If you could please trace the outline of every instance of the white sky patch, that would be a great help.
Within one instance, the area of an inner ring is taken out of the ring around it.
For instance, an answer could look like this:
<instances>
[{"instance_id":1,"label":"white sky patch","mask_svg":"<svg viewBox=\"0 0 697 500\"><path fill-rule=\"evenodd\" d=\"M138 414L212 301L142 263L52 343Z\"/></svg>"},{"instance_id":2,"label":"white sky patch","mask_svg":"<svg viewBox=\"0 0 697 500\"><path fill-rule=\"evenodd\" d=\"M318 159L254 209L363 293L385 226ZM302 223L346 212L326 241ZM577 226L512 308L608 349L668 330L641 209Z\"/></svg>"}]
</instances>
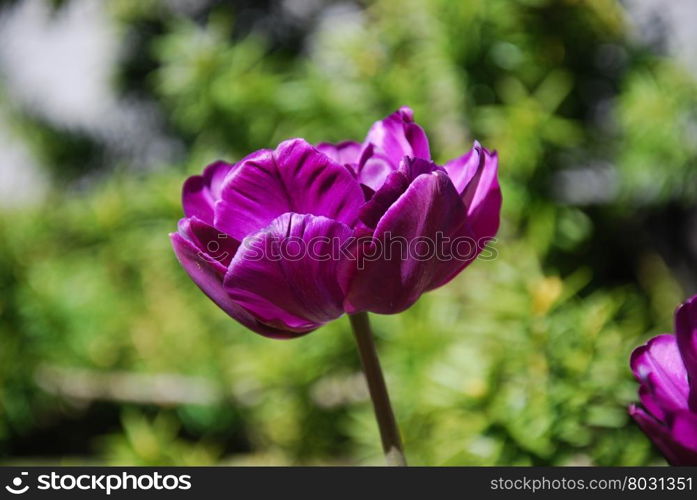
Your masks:
<instances>
[{"instance_id":1,"label":"white sky patch","mask_svg":"<svg viewBox=\"0 0 697 500\"><path fill-rule=\"evenodd\" d=\"M178 143L164 135L160 113L153 104L119 96L114 89L113 80L125 41L106 10L106 2L98 0L72 0L56 11L47 0L32 0L19 3L0 12L0 76L8 97L18 109L39 117L57 127L84 133L104 145L107 161L125 161L137 167L152 165L168 161L177 151Z\"/></svg>"},{"instance_id":2,"label":"white sky patch","mask_svg":"<svg viewBox=\"0 0 697 500\"><path fill-rule=\"evenodd\" d=\"M34 205L43 199L47 189L47 180L40 167L26 145L7 128L1 112L0 115L0 180L0 210Z\"/></svg>"},{"instance_id":3,"label":"white sky patch","mask_svg":"<svg viewBox=\"0 0 697 500\"><path fill-rule=\"evenodd\" d=\"M46 0L34 0L19 3L0 20L0 63L7 88L11 95L53 123L69 127L86 128L97 125L103 118L104 111L112 106L115 100L110 85L113 69L118 60L118 40L115 30L104 11L104 4L93 0L74 0L61 9L54 12Z\"/></svg>"},{"instance_id":4,"label":"white sky patch","mask_svg":"<svg viewBox=\"0 0 697 500\"><path fill-rule=\"evenodd\" d=\"M669 53L677 58L690 69L693 74L697 76L697 31L694 26L697 19L697 2L693 0L625 0L625 5L636 36L640 41L652 42L664 36Z\"/></svg>"}]
</instances>

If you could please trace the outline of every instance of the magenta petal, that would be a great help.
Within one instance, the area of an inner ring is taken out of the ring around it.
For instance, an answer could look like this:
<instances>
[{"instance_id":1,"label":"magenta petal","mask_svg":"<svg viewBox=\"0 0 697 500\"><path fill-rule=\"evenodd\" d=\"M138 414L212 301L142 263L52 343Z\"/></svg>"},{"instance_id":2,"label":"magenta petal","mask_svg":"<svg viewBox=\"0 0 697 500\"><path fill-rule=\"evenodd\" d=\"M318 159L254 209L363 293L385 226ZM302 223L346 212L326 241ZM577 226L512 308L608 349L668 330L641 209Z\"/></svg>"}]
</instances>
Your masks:
<instances>
[{"instance_id":1,"label":"magenta petal","mask_svg":"<svg viewBox=\"0 0 697 500\"><path fill-rule=\"evenodd\" d=\"M406 177L402 171L393 171L388 175L383 184L363 206L359 213L359 218L363 224L370 228L375 228L380 220L393 203L408 189L411 180Z\"/></svg>"},{"instance_id":2,"label":"magenta petal","mask_svg":"<svg viewBox=\"0 0 697 500\"><path fill-rule=\"evenodd\" d=\"M674 413L671 417L669 424L671 434L676 442L687 451L691 452L693 459L691 465L697 465L697 414L686 410ZM684 463L682 465L688 465Z\"/></svg>"},{"instance_id":3,"label":"magenta petal","mask_svg":"<svg viewBox=\"0 0 697 500\"><path fill-rule=\"evenodd\" d=\"M217 161L207 166L204 170L203 176L207 183L212 196L216 200L220 198L222 186L225 178L230 171L236 168L237 164L231 164L221 161Z\"/></svg>"},{"instance_id":4,"label":"magenta petal","mask_svg":"<svg viewBox=\"0 0 697 500\"><path fill-rule=\"evenodd\" d=\"M663 422L666 418L666 413L654 396L653 392L645 385L640 385L638 392L639 398L642 404L647 411L657 419Z\"/></svg>"},{"instance_id":5,"label":"magenta petal","mask_svg":"<svg viewBox=\"0 0 697 500\"><path fill-rule=\"evenodd\" d=\"M690 378L690 383L691 387L689 401L690 406L693 411L697 411L697 296L694 296L679 307L675 315L675 327L677 344L685 367Z\"/></svg>"},{"instance_id":6,"label":"magenta petal","mask_svg":"<svg viewBox=\"0 0 697 500\"><path fill-rule=\"evenodd\" d=\"M392 205L408 188L411 183L421 174L429 174L435 171L443 171L442 168L431 162L419 159L405 157L400 164L399 169L390 173L387 177L382 185L362 207L359 213L359 218L368 228L375 228L382 217Z\"/></svg>"},{"instance_id":7,"label":"magenta petal","mask_svg":"<svg viewBox=\"0 0 697 500\"><path fill-rule=\"evenodd\" d=\"M362 163L359 166L358 179L361 184L367 186L373 191L377 190L382 186L389 174L393 172L395 168L392 164L391 161L380 155L372 155Z\"/></svg>"},{"instance_id":8,"label":"magenta petal","mask_svg":"<svg viewBox=\"0 0 697 500\"><path fill-rule=\"evenodd\" d=\"M187 217L191 217L195 216L202 220L213 223L213 208L215 201L211 196L205 181L202 176L197 176L188 177L183 186L182 199L184 213Z\"/></svg>"},{"instance_id":9,"label":"magenta petal","mask_svg":"<svg viewBox=\"0 0 697 500\"><path fill-rule=\"evenodd\" d=\"M344 306L347 312L368 311L389 314L402 311L414 303L422 293L432 288L464 266L463 262L452 257L440 255L439 243L445 236L450 238L468 235L465 207L445 172L429 162L418 159L410 161L417 170L424 169L431 172L418 175L405 191L390 207L377 224L371 241L366 245L359 245L359 253L355 269L348 276L345 286L348 291Z\"/></svg>"},{"instance_id":10,"label":"magenta petal","mask_svg":"<svg viewBox=\"0 0 697 500\"><path fill-rule=\"evenodd\" d=\"M486 149L479 147L480 159L479 164L473 176L469 180L461 193L465 204L472 229L479 240L487 240L493 238L498 230L500 219L500 212L502 204L502 197L498 179L498 158L497 153L490 153ZM475 149L479 146L475 143Z\"/></svg>"},{"instance_id":11,"label":"magenta petal","mask_svg":"<svg viewBox=\"0 0 697 500\"><path fill-rule=\"evenodd\" d=\"M355 223L359 209L364 200L363 192L353 173L344 166L337 163L300 138L282 142L275 151L265 150L259 151L243 159L233 173L226 178L223 184L221 198L215 205L215 225L239 240L265 227L282 214L290 212L323 216L351 225Z\"/></svg>"},{"instance_id":12,"label":"magenta petal","mask_svg":"<svg viewBox=\"0 0 697 500\"><path fill-rule=\"evenodd\" d=\"M431 159L428 140L423 129L414 122L412 109L403 107L384 119L373 124L364 142L366 146L371 143L375 148L378 156L381 152L391 164L393 169L397 169L404 155L429 160Z\"/></svg>"},{"instance_id":13,"label":"magenta petal","mask_svg":"<svg viewBox=\"0 0 697 500\"><path fill-rule=\"evenodd\" d=\"M671 411L687 408L688 386L687 374L683 365L674 336L666 334L652 338L648 343L635 349L631 356L630 365L635 376L647 389L653 396L656 403L665 411Z\"/></svg>"},{"instance_id":14,"label":"magenta petal","mask_svg":"<svg viewBox=\"0 0 697 500\"><path fill-rule=\"evenodd\" d=\"M180 220L179 225L179 233L193 244L210 260L214 260L223 265L226 269L238 249L240 242L221 231L195 217Z\"/></svg>"},{"instance_id":15,"label":"magenta petal","mask_svg":"<svg viewBox=\"0 0 697 500\"><path fill-rule=\"evenodd\" d=\"M302 332L314 329L341 315L344 296L337 279L341 264L339 248L351 235L351 229L342 223L323 217L287 213L277 218L267 227L257 233L246 238L230 266L225 278L225 285L228 292L236 301L262 319L264 323L283 329Z\"/></svg>"},{"instance_id":16,"label":"magenta petal","mask_svg":"<svg viewBox=\"0 0 697 500\"><path fill-rule=\"evenodd\" d=\"M477 237L482 240L488 240L495 235L499 227L502 198L497 176L498 172L498 158L496 153L491 153L475 141L473 148L463 156L446 163L445 168L457 190L461 194L466 205L472 228Z\"/></svg>"},{"instance_id":17,"label":"magenta petal","mask_svg":"<svg viewBox=\"0 0 697 500\"><path fill-rule=\"evenodd\" d=\"M680 306L676 312L675 317L675 328L677 343L684 362L691 376L697 377L697 296L694 296Z\"/></svg>"},{"instance_id":18,"label":"magenta petal","mask_svg":"<svg viewBox=\"0 0 697 500\"><path fill-rule=\"evenodd\" d=\"M207 223L212 224L214 216L214 206L216 201L220 196L220 188L224 178L234 165L226 163L221 161L217 161L206 167L202 175L198 175L190 177L184 183L182 195L182 200L184 212L187 217L196 217Z\"/></svg>"},{"instance_id":19,"label":"magenta petal","mask_svg":"<svg viewBox=\"0 0 697 500\"><path fill-rule=\"evenodd\" d=\"M462 194L467 186L479 169L483 152L479 143L476 140L472 149L462 156L448 161L444 166L458 193Z\"/></svg>"},{"instance_id":20,"label":"magenta petal","mask_svg":"<svg viewBox=\"0 0 697 500\"><path fill-rule=\"evenodd\" d=\"M171 233L170 237L176 256L184 269L194 282L207 296L230 316L248 328L262 335L274 338L290 338L298 335L294 333L275 328L259 322L254 316L239 305L228 295L223 286L223 277L226 269L220 262L207 256L191 241L178 233Z\"/></svg>"},{"instance_id":21,"label":"magenta petal","mask_svg":"<svg viewBox=\"0 0 697 500\"><path fill-rule=\"evenodd\" d=\"M361 151L362 145L353 141L347 141L336 144L326 143L318 143L315 148L337 163L344 165L349 165L353 168L357 165Z\"/></svg>"},{"instance_id":22,"label":"magenta petal","mask_svg":"<svg viewBox=\"0 0 697 500\"><path fill-rule=\"evenodd\" d=\"M674 439L673 434L668 427L657 420L642 408L632 404L629 409L629 413L643 431L651 440L666 458L669 463L673 465L697 465L697 452L687 449Z\"/></svg>"}]
</instances>

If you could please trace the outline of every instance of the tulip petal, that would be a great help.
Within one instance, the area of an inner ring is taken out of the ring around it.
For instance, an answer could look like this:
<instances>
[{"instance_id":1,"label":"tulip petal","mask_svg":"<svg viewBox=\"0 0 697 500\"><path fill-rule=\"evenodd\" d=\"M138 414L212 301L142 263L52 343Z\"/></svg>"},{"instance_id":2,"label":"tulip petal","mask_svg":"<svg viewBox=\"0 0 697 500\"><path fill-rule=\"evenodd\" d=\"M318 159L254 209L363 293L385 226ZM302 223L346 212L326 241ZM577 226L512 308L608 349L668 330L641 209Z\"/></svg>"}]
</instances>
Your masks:
<instances>
[{"instance_id":1,"label":"tulip petal","mask_svg":"<svg viewBox=\"0 0 697 500\"><path fill-rule=\"evenodd\" d=\"M344 166L337 163L300 138L282 142L275 151L265 150L259 151L243 159L233 173L225 178L220 199L215 206L214 224L238 240L265 227L282 214L290 212L323 216L351 225L355 222L359 209L364 201L364 194L353 173Z\"/></svg>"},{"instance_id":2,"label":"tulip petal","mask_svg":"<svg viewBox=\"0 0 697 500\"><path fill-rule=\"evenodd\" d=\"M475 142L473 149L464 156L446 163L445 168L467 207L467 211L471 226L478 239L485 240L493 238L498 230L500 219L500 211L502 203L502 197L498 179L498 157L496 152L490 152Z\"/></svg>"},{"instance_id":3,"label":"tulip petal","mask_svg":"<svg viewBox=\"0 0 697 500\"><path fill-rule=\"evenodd\" d=\"M205 168L203 174L190 177L184 183L182 194L182 201L184 212L187 217L196 217L210 224L213 224L215 202L220 196L220 188L226 175L235 166L222 161L218 161L211 164Z\"/></svg>"},{"instance_id":4,"label":"tulip petal","mask_svg":"<svg viewBox=\"0 0 697 500\"><path fill-rule=\"evenodd\" d=\"M358 162L362 146L361 144L353 141L346 141L335 144L323 142L316 145L316 149L340 165L349 165L354 169Z\"/></svg>"},{"instance_id":5,"label":"tulip petal","mask_svg":"<svg viewBox=\"0 0 697 500\"><path fill-rule=\"evenodd\" d=\"M677 443L683 448L692 454L692 461L690 465L697 465L697 414L686 410L674 413L670 418L669 425L671 434ZM682 465L689 465L683 462Z\"/></svg>"},{"instance_id":6,"label":"tulip petal","mask_svg":"<svg viewBox=\"0 0 697 500\"><path fill-rule=\"evenodd\" d=\"M404 173L400 171L394 171L388 175L383 184L361 208L359 215L360 221L368 227L374 229L377 225L385 213L396 200L408 189L411 179L408 179Z\"/></svg>"},{"instance_id":7,"label":"tulip petal","mask_svg":"<svg viewBox=\"0 0 697 500\"><path fill-rule=\"evenodd\" d=\"M366 160L359 164L357 178L359 182L374 191L378 190L384 183L389 175L393 172L395 168L387 158L378 154L369 156Z\"/></svg>"},{"instance_id":8,"label":"tulip petal","mask_svg":"<svg viewBox=\"0 0 697 500\"><path fill-rule=\"evenodd\" d=\"M430 160L430 151L427 136L421 127L414 123L412 110L407 107L403 107L384 119L373 124L364 142L358 163L358 181L374 190L378 190L391 172L397 170L402 160L405 156Z\"/></svg>"},{"instance_id":9,"label":"tulip petal","mask_svg":"<svg viewBox=\"0 0 697 500\"><path fill-rule=\"evenodd\" d=\"M652 395L657 405L665 411L671 411L687 408L688 386L687 374L682 362L674 335L665 334L653 338L646 344L635 349L631 356L630 365L635 376L646 388Z\"/></svg>"},{"instance_id":10,"label":"tulip petal","mask_svg":"<svg viewBox=\"0 0 697 500\"><path fill-rule=\"evenodd\" d=\"M629 409L629 413L643 431L666 458L671 465L697 465L697 451L688 449L680 443L674 439L674 433L676 429L672 431L665 425L661 423L639 406L631 405Z\"/></svg>"},{"instance_id":11,"label":"tulip petal","mask_svg":"<svg viewBox=\"0 0 697 500\"><path fill-rule=\"evenodd\" d=\"M472 149L462 156L448 161L444 166L458 193L462 194L469 183L475 175L480 167L482 156L482 149L480 143L475 141Z\"/></svg>"},{"instance_id":12,"label":"tulip petal","mask_svg":"<svg viewBox=\"0 0 697 500\"><path fill-rule=\"evenodd\" d=\"M410 166L417 175L408 187L389 208L378 222L373 235L367 246L359 245L356 266L346 277L345 288L348 292L344 307L350 313L364 310L388 314L399 312L413 304L423 292L433 288L435 284L449 277L466 264L450 255L440 255L439 243L446 237L451 238L465 237L471 234L467 224L465 207L445 172L430 162L419 159L408 159Z\"/></svg>"},{"instance_id":13,"label":"tulip petal","mask_svg":"<svg viewBox=\"0 0 697 500\"><path fill-rule=\"evenodd\" d=\"M697 411L697 296L694 296L679 307L675 315L675 327L677 344L685 367L689 375L691 387L689 401L690 406L693 411Z\"/></svg>"},{"instance_id":14,"label":"tulip petal","mask_svg":"<svg viewBox=\"0 0 697 500\"><path fill-rule=\"evenodd\" d=\"M296 332L303 332L314 329L342 314L343 293L336 278L340 272L341 260L335 251L351 234L351 229L340 222L323 217L287 213L277 218L268 227L246 238L230 265L224 281L227 291L234 300L261 318L264 323Z\"/></svg>"},{"instance_id":15,"label":"tulip petal","mask_svg":"<svg viewBox=\"0 0 697 500\"><path fill-rule=\"evenodd\" d=\"M429 174L435 171L443 171L443 169L431 162L419 159L405 157L400 164L399 169L390 173L385 180L383 184L361 208L359 215L359 219L368 227L374 229L390 207L408 188L411 183L421 174Z\"/></svg>"},{"instance_id":16,"label":"tulip petal","mask_svg":"<svg viewBox=\"0 0 697 500\"><path fill-rule=\"evenodd\" d=\"M384 119L373 124L363 144L373 144L377 153L382 153L391 164L393 169L397 169L403 157L408 156L430 160L430 151L427 137L423 129L414 122L412 109L403 107Z\"/></svg>"},{"instance_id":17,"label":"tulip petal","mask_svg":"<svg viewBox=\"0 0 697 500\"><path fill-rule=\"evenodd\" d=\"M221 231L194 216L195 217L185 218L180 220L178 225L179 233L197 247L206 258L212 261L218 261L224 268L223 275L241 243L240 242Z\"/></svg>"},{"instance_id":18,"label":"tulip petal","mask_svg":"<svg viewBox=\"0 0 697 500\"><path fill-rule=\"evenodd\" d=\"M656 399L652 391L645 385L640 385L638 392L640 401L646 410L657 419L662 422L665 421L667 414Z\"/></svg>"},{"instance_id":19,"label":"tulip petal","mask_svg":"<svg viewBox=\"0 0 697 500\"><path fill-rule=\"evenodd\" d=\"M253 315L238 304L228 295L223 286L223 279L226 269L218 260L209 257L196 246L191 240L179 233L171 233L170 238L177 258L184 269L194 282L207 296L230 316L248 328L262 335L273 338L291 338L298 335L259 322Z\"/></svg>"}]
</instances>

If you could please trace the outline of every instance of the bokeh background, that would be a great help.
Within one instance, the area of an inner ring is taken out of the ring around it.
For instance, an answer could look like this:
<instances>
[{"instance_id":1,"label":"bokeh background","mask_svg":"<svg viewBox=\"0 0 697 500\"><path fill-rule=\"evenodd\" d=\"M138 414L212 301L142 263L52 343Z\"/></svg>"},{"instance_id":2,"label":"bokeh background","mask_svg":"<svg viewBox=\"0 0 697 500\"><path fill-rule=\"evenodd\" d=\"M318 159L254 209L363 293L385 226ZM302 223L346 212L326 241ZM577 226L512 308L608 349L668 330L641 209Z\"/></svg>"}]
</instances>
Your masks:
<instances>
[{"instance_id":1,"label":"bokeh background","mask_svg":"<svg viewBox=\"0 0 697 500\"><path fill-rule=\"evenodd\" d=\"M499 464L510 465L632 465L665 463L625 413L637 390L626 363L632 348L655 334L671 330L673 308L697 287L697 64L696 4L691 0L379 0L247 0L234 2L181 0L30 0L0 2L0 462L7 464L382 464L379 440L346 318L293 341L270 341L243 329L204 297L177 264L167 237L181 215L180 190L183 180L217 158L236 160L249 152L299 135L311 141L362 139L371 123L402 105L410 105L428 133L437 161L462 154L475 138L499 153L505 209L494 260L477 262L448 286L429 294L403 315L373 317L383 363L411 464L421 465Z\"/></svg>"}]
</instances>

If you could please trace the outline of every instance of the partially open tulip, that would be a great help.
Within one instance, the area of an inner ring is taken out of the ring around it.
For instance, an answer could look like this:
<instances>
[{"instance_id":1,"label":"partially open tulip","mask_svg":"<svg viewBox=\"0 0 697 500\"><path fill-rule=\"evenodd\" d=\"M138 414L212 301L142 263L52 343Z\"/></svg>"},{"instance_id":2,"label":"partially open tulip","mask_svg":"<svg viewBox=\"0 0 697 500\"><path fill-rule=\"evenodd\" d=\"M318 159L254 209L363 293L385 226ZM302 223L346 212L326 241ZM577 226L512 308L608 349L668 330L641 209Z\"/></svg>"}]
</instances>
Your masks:
<instances>
[{"instance_id":1,"label":"partially open tulip","mask_svg":"<svg viewBox=\"0 0 697 500\"><path fill-rule=\"evenodd\" d=\"M422 293L446 284L471 262L498 230L501 195L497 178L497 156L476 143L468 153L441 166L432 163L427 136L415 122L410 108L402 108L371 127L364 142L322 143L314 146L301 139L286 140L274 150L258 150L234 164L218 162L207 167L201 175L188 178L183 187L184 218L171 238L177 257L194 282L224 311L251 330L266 336L284 338L305 334L343 314L367 311L390 314L402 311L414 303Z\"/></svg>"},{"instance_id":2,"label":"partially open tulip","mask_svg":"<svg viewBox=\"0 0 697 500\"><path fill-rule=\"evenodd\" d=\"M651 439L672 465L697 465L697 296L694 296L678 308L675 315L675 334L664 334L653 338L646 344L637 348L631 355L631 367L635 376L640 381L639 396L642 405L631 405L630 413L642 429Z\"/></svg>"}]
</instances>

